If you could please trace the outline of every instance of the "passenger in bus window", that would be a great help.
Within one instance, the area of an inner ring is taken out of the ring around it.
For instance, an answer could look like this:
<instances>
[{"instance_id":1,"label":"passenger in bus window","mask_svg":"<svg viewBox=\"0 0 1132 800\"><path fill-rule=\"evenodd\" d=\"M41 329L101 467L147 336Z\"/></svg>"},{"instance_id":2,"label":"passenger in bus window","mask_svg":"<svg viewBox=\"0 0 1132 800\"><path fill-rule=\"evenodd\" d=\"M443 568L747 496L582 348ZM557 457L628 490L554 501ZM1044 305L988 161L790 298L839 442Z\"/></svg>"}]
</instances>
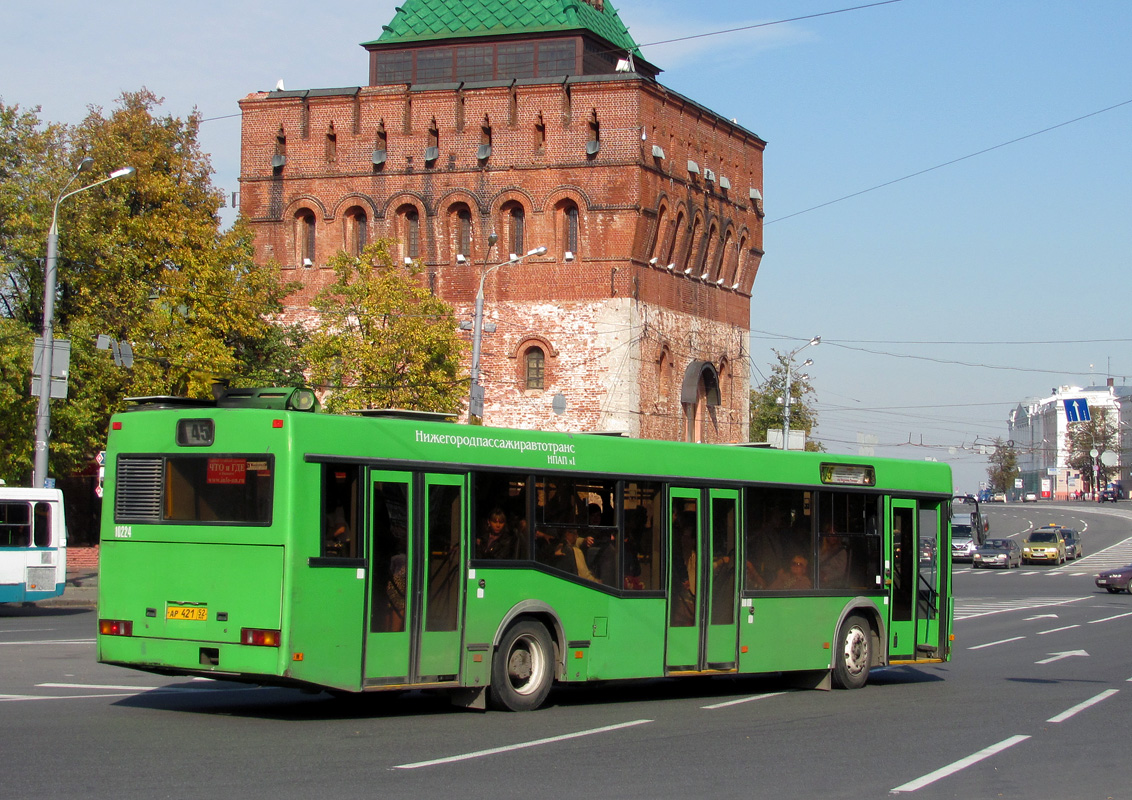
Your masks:
<instances>
[{"instance_id":1,"label":"passenger in bus window","mask_svg":"<svg viewBox=\"0 0 1132 800\"><path fill-rule=\"evenodd\" d=\"M812 588L812 578L809 572L809 563L807 558L800 554L792 556L788 571L781 571L769 588L776 590L783 590L794 591Z\"/></svg>"},{"instance_id":2,"label":"passenger in bus window","mask_svg":"<svg viewBox=\"0 0 1132 800\"><path fill-rule=\"evenodd\" d=\"M520 557L519 539L514 532L508 522L506 513L500 507L494 507L485 521L483 532L477 543L477 557L491 559L515 559Z\"/></svg>"},{"instance_id":3,"label":"passenger in bus window","mask_svg":"<svg viewBox=\"0 0 1132 800\"><path fill-rule=\"evenodd\" d=\"M847 538L829 533L823 533L820 541L819 560L819 580L821 588L844 588L847 584L848 563Z\"/></svg>"},{"instance_id":4,"label":"passenger in bus window","mask_svg":"<svg viewBox=\"0 0 1132 800\"><path fill-rule=\"evenodd\" d=\"M588 581L599 583L598 579L593 575L586 563L585 555L578 543L579 535L577 529L571 528L565 531L559 552L559 558L556 564L559 568L576 575Z\"/></svg>"},{"instance_id":5,"label":"passenger in bus window","mask_svg":"<svg viewBox=\"0 0 1132 800\"><path fill-rule=\"evenodd\" d=\"M341 556L350 557L354 556L352 537L343 512L340 509L333 513L327 526L327 532L324 550L324 556Z\"/></svg>"}]
</instances>

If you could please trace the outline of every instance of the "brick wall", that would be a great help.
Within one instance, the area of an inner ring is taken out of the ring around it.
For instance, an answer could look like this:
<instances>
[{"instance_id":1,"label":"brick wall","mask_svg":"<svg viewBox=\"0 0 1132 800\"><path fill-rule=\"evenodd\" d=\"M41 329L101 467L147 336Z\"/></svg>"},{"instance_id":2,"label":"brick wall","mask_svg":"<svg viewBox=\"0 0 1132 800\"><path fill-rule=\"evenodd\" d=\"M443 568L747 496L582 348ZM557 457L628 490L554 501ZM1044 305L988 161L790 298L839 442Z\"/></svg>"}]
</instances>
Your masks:
<instances>
[{"instance_id":1,"label":"brick wall","mask_svg":"<svg viewBox=\"0 0 1132 800\"><path fill-rule=\"evenodd\" d=\"M487 421L491 424L564 429L623 429L644 437L683 438L680 386L689 363L704 361L721 368L721 406L712 409L701 436L711 442L745 438L748 378L745 351L751 291L762 252L762 214L750 190L761 196L763 143L758 137L657 84L627 75L553 82L519 81L512 85L389 87L252 94L243 100L241 211L255 229L257 259L279 263L283 279L302 281L302 289L289 299L288 319L310 321L309 301L333 279L324 265L335 251L352 246L352 221L360 208L368 240L385 236L402 240L400 256L412 255L404 241L416 213L419 236L416 253L435 292L468 318L482 266L505 260L512 250L513 206L523 211L523 249L546 245L549 253L493 272L485 287L488 317L499 316L500 332L483 339ZM516 363L523 341L540 336L557 352L546 360L551 381L542 393L520 390ZM311 269L302 268L301 213L314 216L315 243ZM471 244L461 265L459 209L471 211ZM568 207L577 207L577 242L568 260ZM569 413L555 416L548 400L562 391ZM484 240L494 230L500 241L489 253ZM487 140L492 150L486 160L477 157ZM374 166L375 150L384 151L384 163ZM282 168L271 167L276 155L286 156ZM659 369L662 349L672 365Z\"/></svg>"}]
</instances>

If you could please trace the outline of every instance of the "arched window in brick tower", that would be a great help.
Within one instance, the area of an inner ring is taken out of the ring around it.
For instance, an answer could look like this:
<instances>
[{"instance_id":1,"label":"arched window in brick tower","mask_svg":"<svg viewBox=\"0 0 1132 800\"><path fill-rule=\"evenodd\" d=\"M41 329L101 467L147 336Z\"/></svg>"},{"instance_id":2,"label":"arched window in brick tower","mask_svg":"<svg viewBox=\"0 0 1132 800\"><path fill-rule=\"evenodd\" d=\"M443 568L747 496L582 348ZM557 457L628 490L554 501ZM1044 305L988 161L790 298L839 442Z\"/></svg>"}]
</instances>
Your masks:
<instances>
[{"instance_id":1,"label":"arched window in brick tower","mask_svg":"<svg viewBox=\"0 0 1132 800\"><path fill-rule=\"evenodd\" d=\"M344 215L345 229L345 250L352 255L359 255L368 243L368 217L364 209L358 205L348 208Z\"/></svg>"},{"instance_id":2,"label":"arched window in brick tower","mask_svg":"<svg viewBox=\"0 0 1132 800\"><path fill-rule=\"evenodd\" d=\"M310 209L302 208L296 212L295 218L294 237L296 262L301 266L308 267L313 266L316 262L316 221L314 213Z\"/></svg>"},{"instance_id":3,"label":"arched window in brick tower","mask_svg":"<svg viewBox=\"0 0 1132 800\"><path fill-rule=\"evenodd\" d=\"M397 210L398 226L402 247L403 256L414 260L420 257L420 215L416 207L411 205L403 205Z\"/></svg>"},{"instance_id":4,"label":"arched window in brick tower","mask_svg":"<svg viewBox=\"0 0 1132 800\"><path fill-rule=\"evenodd\" d=\"M664 226L667 221L667 207L662 203L658 210L654 229L654 233L652 247L650 253L650 257L656 257L658 262L658 266L663 267L667 265L667 262L662 263L664 256L664 239L665 231Z\"/></svg>"},{"instance_id":5,"label":"arched window in brick tower","mask_svg":"<svg viewBox=\"0 0 1132 800\"><path fill-rule=\"evenodd\" d=\"M509 254L521 255L525 253L524 247L525 235L525 212L523 206L517 202L509 202L502 207L506 236L505 240L509 249Z\"/></svg>"},{"instance_id":6,"label":"arched window in brick tower","mask_svg":"<svg viewBox=\"0 0 1132 800\"><path fill-rule=\"evenodd\" d=\"M696 270L698 266L697 261L698 252L701 242L701 220L698 215L693 220L690 234L684 251L682 254L684 271L691 276L698 277Z\"/></svg>"},{"instance_id":7,"label":"arched window in brick tower","mask_svg":"<svg viewBox=\"0 0 1132 800\"><path fill-rule=\"evenodd\" d=\"M471 259L473 255L472 251L473 231L473 219L471 211L466 204L458 203L453 206L450 218L452 223L453 244L456 254L463 255L467 259Z\"/></svg>"},{"instance_id":8,"label":"arched window in brick tower","mask_svg":"<svg viewBox=\"0 0 1132 800\"><path fill-rule=\"evenodd\" d=\"M575 257L579 250L579 209L576 203L572 200L567 199L560 202L556 205L556 243L559 254L563 256L568 253Z\"/></svg>"},{"instance_id":9,"label":"arched window in brick tower","mask_svg":"<svg viewBox=\"0 0 1132 800\"><path fill-rule=\"evenodd\" d=\"M545 353L542 348L536 345L531 345L523 355L524 373L524 389L529 390L545 390Z\"/></svg>"},{"instance_id":10,"label":"arched window in brick tower","mask_svg":"<svg viewBox=\"0 0 1132 800\"><path fill-rule=\"evenodd\" d=\"M714 410L721 403L718 374L711 362L697 360L691 362L686 369L681 389L681 402L684 413L684 428L685 440L691 442L704 442L704 426L713 422Z\"/></svg>"}]
</instances>

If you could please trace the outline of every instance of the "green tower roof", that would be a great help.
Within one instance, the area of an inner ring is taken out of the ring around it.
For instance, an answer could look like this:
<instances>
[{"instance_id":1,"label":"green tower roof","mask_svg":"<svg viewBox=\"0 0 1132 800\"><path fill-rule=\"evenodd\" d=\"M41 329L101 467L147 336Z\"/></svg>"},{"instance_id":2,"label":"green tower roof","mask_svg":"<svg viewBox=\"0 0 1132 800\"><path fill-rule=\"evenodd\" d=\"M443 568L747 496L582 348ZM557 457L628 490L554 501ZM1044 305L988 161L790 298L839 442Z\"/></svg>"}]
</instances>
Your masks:
<instances>
[{"instance_id":1,"label":"green tower roof","mask_svg":"<svg viewBox=\"0 0 1132 800\"><path fill-rule=\"evenodd\" d=\"M615 46L640 56L636 44L608 0L595 0L600 10L585 0L405 0L377 40L363 43L363 46L413 43L457 38L587 30Z\"/></svg>"}]
</instances>

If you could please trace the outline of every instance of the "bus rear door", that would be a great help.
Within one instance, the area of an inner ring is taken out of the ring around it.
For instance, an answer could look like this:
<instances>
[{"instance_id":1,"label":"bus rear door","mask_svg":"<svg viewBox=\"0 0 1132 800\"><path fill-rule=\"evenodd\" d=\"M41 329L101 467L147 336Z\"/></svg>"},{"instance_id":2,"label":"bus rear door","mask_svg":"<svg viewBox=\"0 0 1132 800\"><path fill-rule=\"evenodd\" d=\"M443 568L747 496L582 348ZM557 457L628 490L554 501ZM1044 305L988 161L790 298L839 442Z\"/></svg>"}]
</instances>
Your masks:
<instances>
[{"instance_id":1,"label":"bus rear door","mask_svg":"<svg viewBox=\"0 0 1132 800\"><path fill-rule=\"evenodd\" d=\"M666 657L666 668L669 673L713 670L734 671L737 667L736 567L740 562L736 537L739 507L737 490L672 488L670 492L670 531L669 600Z\"/></svg>"}]
</instances>

